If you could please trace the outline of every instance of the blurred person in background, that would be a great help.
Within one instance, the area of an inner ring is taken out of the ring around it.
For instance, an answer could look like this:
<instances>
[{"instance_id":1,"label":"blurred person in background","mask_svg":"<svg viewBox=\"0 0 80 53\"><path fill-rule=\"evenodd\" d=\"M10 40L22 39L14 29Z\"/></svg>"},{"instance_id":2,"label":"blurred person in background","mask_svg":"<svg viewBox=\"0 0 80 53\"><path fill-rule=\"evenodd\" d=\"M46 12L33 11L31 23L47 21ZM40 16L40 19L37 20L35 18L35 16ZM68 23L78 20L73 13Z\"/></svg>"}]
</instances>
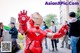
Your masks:
<instances>
[{"instance_id":1,"label":"blurred person in background","mask_svg":"<svg viewBox=\"0 0 80 53\"><path fill-rule=\"evenodd\" d=\"M77 53L80 53L80 36L79 39L76 46L77 46ZM79 23L80 21L80 16L78 17L79 19Z\"/></svg>"},{"instance_id":2,"label":"blurred person in background","mask_svg":"<svg viewBox=\"0 0 80 53\"><path fill-rule=\"evenodd\" d=\"M56 49L56 51L58 51L58 49L57 49L57 39L51 39L52 47L53 49L52 51L54 51L54 49ZM56 33L57 29L56 26L54 25L54 21L52 21L50 22L51 25L49 29L51 29L53 33ZM55 47L55 48L54 47Z\"/></svg>"},{"instance_id":3,"label":"blurred person in background","mask_svg":"<svg viewBox=\"0 0 80 53\"><path fill-rule=\"evenodd\" d=\"M80 21L78 19L77 21L76 14L75 12L70 12L69 15L70 20L69 21L69 35L72 48L72 53L77 53L77 47L76 46L80 36Z\"/></svg>"},{"instance_id":4,"label":"blurred person in background","mask_svg":"<svg viewBox=\"0 0 80 53\"><path fill-rule=\"evenodd\" d=\"M68 32L67 32L62 41L62 45L61 48L64 48L64 43L66 43L66 49L68 46L68 40L69 36L68 38ZM66 24L68 24L66 20L65 23Z\"/></svg>"},{"instance_id":5,"label":"blurred person in background","mask_svg":"<svg viewBox=\"0 0 80 53\"><path fill-rule=\"evenodd\" d=\"M80 37L79 39L76 46L77 46L77 53L80 53Z\"/></svg>"},{"instance_id":6,"label":"blurred person in background","mask_svg":"<svg viewBox=\"0 0 80 53\"><path fill-rule=\"evenodd\" d=\"M15 53L19 51L20 49L20 47L17 43L15 39L13 42L12 40L12 53Z\"/></svg>"},{"instance_id":7,"label":"blurred person in background","mask_svg":"<svg viewBox=\"0 0 80 53\"><path fill-rule=\"evenodd\" d=\"M48 29L48 27L45 22L44 20L41 27L42 30L44 30ZM46 49L48 49L47 42L47 38L45 38L45 45Z\"/></svg>"},{"instance_id":8,"label":"blurred person in background","mask_svg":"<svg viewBox=\"0 0 80 53\"><path fill-rule=\"evenodd\" d=\"M16 41L16 40L18 37L18 31L16 27L15 28L15 23L13 22L11 22L11 28L9 32L10 35L11 33L11 37L12 41Z\"/></svg>"},{"instance_id":9,"label":"blurred person in background","mask_svg":"<svg viewBox=\"0 0 80 53\"><path fill-rule=\"evenodd\" d=\"M41 27L43 31L44 30L49 28L48 27L45 22L44 20Z\"/></svg>"},{"instance_id":10,"label":"blurred person in background","mask_svg":"<svg viewBox=\"0 0 80 53\"><path fill-rule=\"evenodd\" d=\"M3 38L3 24L4 23L0 22L0 45L1 47L1 42Z\"/></svg>"}]
</instances>

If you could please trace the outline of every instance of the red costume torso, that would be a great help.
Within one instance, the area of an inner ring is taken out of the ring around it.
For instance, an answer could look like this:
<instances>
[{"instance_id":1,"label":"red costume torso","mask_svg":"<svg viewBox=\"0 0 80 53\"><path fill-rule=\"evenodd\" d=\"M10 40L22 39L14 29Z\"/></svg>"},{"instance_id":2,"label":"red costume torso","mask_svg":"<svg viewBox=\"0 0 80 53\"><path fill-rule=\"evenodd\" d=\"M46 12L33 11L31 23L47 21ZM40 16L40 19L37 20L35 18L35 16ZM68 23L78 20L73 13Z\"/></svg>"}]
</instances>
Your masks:
<instances>
[{"instance_id":1,"label":"red costume torso","mask_svg":"<svg viewBox=\"0 0 80 53\"><path fill-rule=\"evenodd\" d=\"M28 29L28 31L26 37L26 48L24 53L42 53L42 42L44 38L45 38L47 33L39 28L37 29L35 26L34 28Z\"/></svg>"}]
</instances>

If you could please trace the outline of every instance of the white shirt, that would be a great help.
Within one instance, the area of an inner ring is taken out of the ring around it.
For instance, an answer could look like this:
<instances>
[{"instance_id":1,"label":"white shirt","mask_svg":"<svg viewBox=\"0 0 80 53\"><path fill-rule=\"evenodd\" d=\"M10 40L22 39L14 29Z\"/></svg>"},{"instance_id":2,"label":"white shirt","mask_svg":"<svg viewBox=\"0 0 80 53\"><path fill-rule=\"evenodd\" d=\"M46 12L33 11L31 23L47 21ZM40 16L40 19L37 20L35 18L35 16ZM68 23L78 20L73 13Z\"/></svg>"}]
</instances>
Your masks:
<instances>
[{"instance_id":1,"label":"white shirt","mask_svg":"<svg viewBox=\"0 0 80 53\"><path fill-rule=\"evenodd\" d=\"M55 27L56 28L55 24L54 26L50 26L50 28L48 29L50 29L54 32L56 32L55 29L56 31Z\"/></svg>"}]
</instances>

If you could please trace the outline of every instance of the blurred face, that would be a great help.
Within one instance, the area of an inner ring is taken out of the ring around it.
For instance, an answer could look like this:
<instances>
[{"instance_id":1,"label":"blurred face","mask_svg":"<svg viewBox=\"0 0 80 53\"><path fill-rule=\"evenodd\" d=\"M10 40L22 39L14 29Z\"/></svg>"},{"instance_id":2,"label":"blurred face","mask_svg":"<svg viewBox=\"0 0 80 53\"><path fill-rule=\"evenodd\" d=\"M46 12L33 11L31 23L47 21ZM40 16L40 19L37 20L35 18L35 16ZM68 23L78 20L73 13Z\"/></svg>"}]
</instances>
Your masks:
<instances>
[{"instance_id":1,"label":"blurred face","mask_svg":"<svg viewBox=\"0 0 80 53\"><path fill-rule=\"evenodd\" d=\"M42 24L43 25L45 25L44 21Z\"/></svg>"},{"instance_id":2,"label":"blurred face","mask_svg":"<svg viewBox=\"0 0 80 53\"><path fill-rule=\"evenodd\" d=\"M72 19L74 17L70 17L69 15L69 19Z\"/></svg>"},{"instance_id":3,"label":"blurred face","mask_svg":"<svg viewBox=\"0 0 80 53\"><path fill-rule=\"evenodd\" d=\"M14 26L14 24L11 24L11 28L15 27Z\"/></svg>"},{"instance_id":4,"label":"blurred face","mask_svg":"<svg viewBox=\"0 0 80 53\"><path fill-rule=\"evenodd\" d=\"M70 20L72 17L69 17Z\"/></svg>"},{"instance_id":5,"label":"blurred face","mask_svg":"<svg viewBox=\"0 0 80 53\"><path fill-rule=\"evenodd\" d=\"M3 23L0 23L0 28L3 28Z\"/></svg>"},{"instance_id":6,"label":"blurred face","mask_svg":"<svg viewBox=\"0 0 80 53\"><path fill-rule=\"evenodd\" d=\"M67 24L67 22L64 23Z\"/></svg>"},{"instance_id":7,"label":"blurred face","mask_svg":"<svg viewBox=\"0 0 80 53\"><path fill-rule=\"evenodd\" d=\"M35 25L39 25L40 26L42 24L43 20L42 16L38 13L34 13L33 15L32 13L32 20L33 20Z\"/></svg>"},{"instance_id":8,"label":"blurred face","mask_svg":"<svg viewBox=\"0 0 80 53\"><path fill-rule=\"evenodd\" d=\"M51 26L53 26L55 24L52 22L50 22Z\"/></svg>"}]
</instances>

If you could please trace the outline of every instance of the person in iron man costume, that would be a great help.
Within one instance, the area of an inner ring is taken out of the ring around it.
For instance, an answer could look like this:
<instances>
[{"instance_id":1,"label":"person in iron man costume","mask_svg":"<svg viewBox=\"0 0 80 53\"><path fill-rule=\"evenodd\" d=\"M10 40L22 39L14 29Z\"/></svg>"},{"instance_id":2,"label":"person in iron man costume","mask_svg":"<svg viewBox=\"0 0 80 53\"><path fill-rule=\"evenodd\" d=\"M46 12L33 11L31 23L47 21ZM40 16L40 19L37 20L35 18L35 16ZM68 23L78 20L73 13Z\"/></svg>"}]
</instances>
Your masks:
<instances>
[{"instance_id":1,"label":"person in iron man costume","mask_svg":"<svg viewBox=\"0 0 80 53\"><path fill-rule=\"evenodd\" d=\"M24 53L42 53L43 48L42 47L42 42L45 37L51 38L52 39L56 39L64 36L68 30L68 25L63 25L60 29L60 30L55 33L51 33L53 32L49 29L47 29L44 31L40 28L40 24L41 25L43 21L43 17L37 12L33 13L30 18L28 15L27 17L27 11L24 10L22 11L18 14L19 27L19 31L21 34L25 34L26 38L26 46L24 50Z\"/></svg>"}]
</instances>

